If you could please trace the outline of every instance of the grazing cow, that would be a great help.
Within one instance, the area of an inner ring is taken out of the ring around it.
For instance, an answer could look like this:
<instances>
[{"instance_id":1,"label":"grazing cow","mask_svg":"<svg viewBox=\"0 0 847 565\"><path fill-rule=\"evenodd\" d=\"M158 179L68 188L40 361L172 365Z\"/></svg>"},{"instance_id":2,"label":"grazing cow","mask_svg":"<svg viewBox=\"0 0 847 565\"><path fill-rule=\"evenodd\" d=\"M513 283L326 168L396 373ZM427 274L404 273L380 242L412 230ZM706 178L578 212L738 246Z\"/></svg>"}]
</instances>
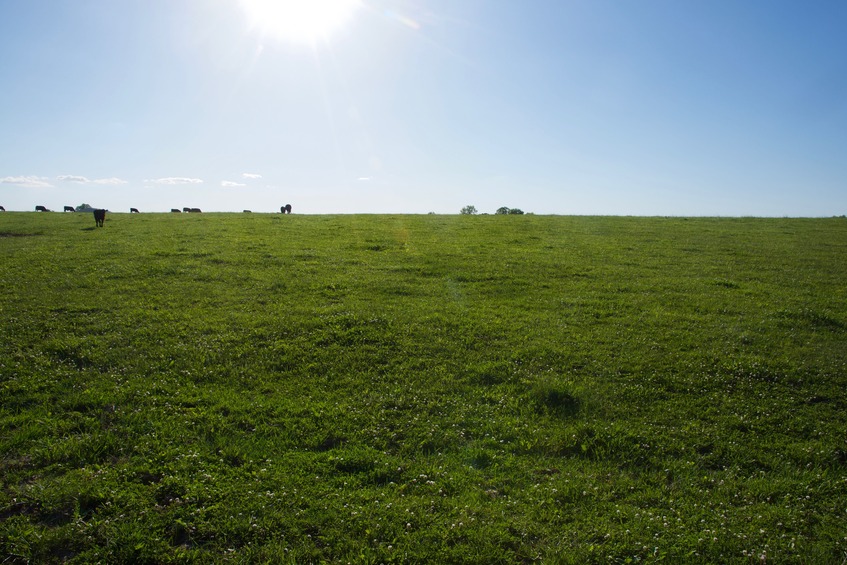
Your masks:
<instances>
[{"instance_id":1,"label":"grazing cow","mask_svg":"<svg viewBox=\"0 0 847 565\"><path fill-rule=\"evenodd\" d=\"M285 214L286 213L290 214L292 208L290 204L286 204L286 205L281 207L280 209L281 213Z\"/></svg>"},{"instance_id":2,"label":"grazing cow","mask_svg":"<svg viewBox=\"0 0 847 565\"><path fill-rule=\"evenodd\" d=\"M35 208L36 211L43 212L48 212L51 211L44 206L38 205L37 205Z\"/></svg>"},{"instance_id":3,"label":"grazing cow","mask_svg":"<svg viewBox=\"0 0 847 565\"><path fill-rule=\"evenodd\" d=\"M191 208L187 207L185 207L181 210L186 213L187 213L191 211Z\"/></svg>"},{"instance_id":4,"label":"grazing cow","mask_svg":"<svg viewBox=\"0 0 847 565\"><path fill-rule=\"evenodd\" d=\"M6 211L4 207L2 206L0 206L0 211L4 212Z\"/></svg>"},{"instance_id":5,"label":"grazing cow","mask_svg":"<svg viewBox=\"0 0 847 565\"><path fill-rule=\"evenodd\" d=\"M130 213L139 213L139 210L136 208L130 208Z\"/></svg>"},{"instance_id":6,"label":"grazing cow","mask_svg":"<svg viewBox=\"0 0 847 565\"><path fill-rule=\"evenodd\" d=\"M189 212L194 213L201 213L201 209L197 208L191 208L190 207Z\"/></svg>"},{"instance_id":7,"label":"grazing cow","mask_svg":"<svg viewBox=\"0 0 847 565\"><path fill-rule=\"evenodd\" d=\"M75 208L71 206L64 206L64 208L63 212L75 212Z\"/></svg>"},{"instance_id":8,"label":"grazing cow","mask_svg":"<svg viewBox=\"0 0 847 565\"><path fill-rule=\"evenodd\" d=\"M95 221L97 227L104 227L104 223L106 214L106 209L94 209L93 213Z\"/></svg>"},{"instance_id":9,"label":"grazing cow","mask_svg":"<svg viewBox=\"0 0 847 565\"><path fill-rule=\"evenodd\" d=\"M251 213L251 210L245 209L244 208L243 213Z\"/></svg>"},{"instance_id":10,"label":"grazing cow","mask_svg":"<svg viewBox=\"0 0 847 565\"><path fill-rule=\"evenodd\" d=\"M173 213L181 213L181 210L174 208L172 208L171 211Z\"/></svg>"}]
</instances>

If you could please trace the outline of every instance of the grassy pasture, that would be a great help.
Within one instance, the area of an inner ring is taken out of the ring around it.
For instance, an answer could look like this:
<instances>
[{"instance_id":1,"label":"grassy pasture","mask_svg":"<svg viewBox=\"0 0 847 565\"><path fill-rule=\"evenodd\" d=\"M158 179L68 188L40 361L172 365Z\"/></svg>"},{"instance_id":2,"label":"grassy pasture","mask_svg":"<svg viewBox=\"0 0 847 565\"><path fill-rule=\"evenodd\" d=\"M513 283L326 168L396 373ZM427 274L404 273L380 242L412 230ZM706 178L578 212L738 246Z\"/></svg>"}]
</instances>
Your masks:
<instances>
[{"instance_id":1,"label":"grassy pasture","mask_svg":"<svg viewBox=\"0 0 847 565\"><path fill-rule=\"evenodd\" d=\"M607 217L212 214L110 214L100 230L89 214L0 213L0 562L353 562L440 563L597 562L843 563L847 555L847 226L846 219L612 218Z\"/></svg>"}]
</instances>

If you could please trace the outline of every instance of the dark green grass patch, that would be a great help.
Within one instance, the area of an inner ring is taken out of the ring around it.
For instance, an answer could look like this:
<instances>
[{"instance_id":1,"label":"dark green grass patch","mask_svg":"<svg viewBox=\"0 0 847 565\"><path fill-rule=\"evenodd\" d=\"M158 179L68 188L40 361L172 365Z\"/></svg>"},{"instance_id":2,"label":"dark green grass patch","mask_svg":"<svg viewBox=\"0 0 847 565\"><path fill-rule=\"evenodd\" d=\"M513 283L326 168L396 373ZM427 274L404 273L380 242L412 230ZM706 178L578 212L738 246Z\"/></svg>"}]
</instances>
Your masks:
<instances>
[{"instance_id":1,"label":"dark green grass patch","mask_svg":"<svg viewBox=\"0 0 847 565\"><path fill-rule=\"evenodd\" d=\"M525 216L308 216L269 214L110 214L103 229L92 230L89 216L9 213L0 216L0 547L6 562L443 562L448 563L843 562L847 549L847 331L847 224L843 219L589 218Z\"/></svg>"}]
</instances>

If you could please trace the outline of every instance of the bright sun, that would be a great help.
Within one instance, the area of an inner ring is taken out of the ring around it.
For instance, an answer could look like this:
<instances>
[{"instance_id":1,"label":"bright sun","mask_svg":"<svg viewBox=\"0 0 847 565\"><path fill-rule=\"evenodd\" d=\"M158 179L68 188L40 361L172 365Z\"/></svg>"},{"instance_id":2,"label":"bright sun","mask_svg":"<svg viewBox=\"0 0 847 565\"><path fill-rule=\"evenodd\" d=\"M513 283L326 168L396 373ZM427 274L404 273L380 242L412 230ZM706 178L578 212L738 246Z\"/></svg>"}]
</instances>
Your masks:
<instances>
[{"instance_id":1,"label":"bright sun","mask_svg":"<svg viewBox=\"0 0 847 565\"><path fill-rule=\"evenodd\" d=\"M240 0L251 27L265 35L297 43L313 44L319 40L326 40L346 23L360 4L360 0Z\"/></svg>"}]
</instances>

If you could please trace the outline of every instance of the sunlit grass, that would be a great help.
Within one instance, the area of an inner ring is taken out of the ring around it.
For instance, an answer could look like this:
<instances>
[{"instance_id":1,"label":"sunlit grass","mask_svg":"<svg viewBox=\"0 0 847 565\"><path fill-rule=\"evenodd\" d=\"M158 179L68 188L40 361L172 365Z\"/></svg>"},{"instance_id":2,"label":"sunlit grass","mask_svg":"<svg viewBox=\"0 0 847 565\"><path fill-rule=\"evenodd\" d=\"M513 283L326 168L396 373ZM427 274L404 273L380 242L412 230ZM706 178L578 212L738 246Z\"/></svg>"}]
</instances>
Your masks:
<instances>
[{"instance_id":1,"label":"sunlit grass","mask_svg":"<svg viewBox=\"0 0 847 565\"><path fill-rule=\"evenodd\" d=\"M324 561L335 562L639 562L840 562L845 558L847 450L844 386L847 382L847 220L833 219L586 218L523 216L110 215L99 231L87 215L0 214L0 384L3 401L0 410L0 544L12 562Z\"/></svg>"}]
</instances>

